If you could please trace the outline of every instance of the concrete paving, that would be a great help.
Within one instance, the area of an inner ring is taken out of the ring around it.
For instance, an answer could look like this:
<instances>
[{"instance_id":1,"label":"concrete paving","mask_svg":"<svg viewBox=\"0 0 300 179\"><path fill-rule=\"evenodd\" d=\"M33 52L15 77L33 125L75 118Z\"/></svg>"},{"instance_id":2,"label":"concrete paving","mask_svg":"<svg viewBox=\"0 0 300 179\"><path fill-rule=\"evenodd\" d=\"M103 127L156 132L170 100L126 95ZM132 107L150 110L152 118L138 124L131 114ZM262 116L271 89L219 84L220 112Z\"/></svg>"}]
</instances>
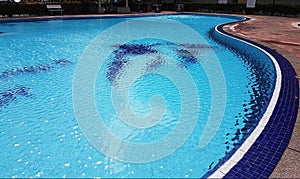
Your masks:
<instances>
[{"instance_id":1,"label":"concrete paving","mask_svg":"<svg viewBox=\"0 0 300 179\"><path fill-rule=\"evenodd\" d=\"M297 24L300 24L300 18L294 18L266 16L249 16L251 20L244 22L226 26L224 28L226 31L245 38L258 42L275 50L281 54L290 61L299 77L300 75L300 26ZM271 178L300 178L300 122L299 107L298 110L298 115L291 140L282 157L270 177Z\"/></svg>"}]
</instances>

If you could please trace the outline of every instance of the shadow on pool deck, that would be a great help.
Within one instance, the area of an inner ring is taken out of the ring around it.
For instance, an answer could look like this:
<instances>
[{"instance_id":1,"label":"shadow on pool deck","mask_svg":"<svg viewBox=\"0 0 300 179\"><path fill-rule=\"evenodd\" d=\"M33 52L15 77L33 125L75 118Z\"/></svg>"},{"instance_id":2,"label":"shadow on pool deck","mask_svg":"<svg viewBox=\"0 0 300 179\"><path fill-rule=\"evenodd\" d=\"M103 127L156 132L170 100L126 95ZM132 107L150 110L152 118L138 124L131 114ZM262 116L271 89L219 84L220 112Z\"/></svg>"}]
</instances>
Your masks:
<instances>
[{"instance_id":1,"label":"shadow on pool deck","mask_svg":"<svg viewBox=\"0 0 300 179\"><path fill-rule=\"evenodd\" d=\"M294 18L266 16L248 16L252 20L231 25L225 26L224 30L228 32L257 42L276 50L279 53L289 60L299 77L300 75L300 27L291 26L295 22L300 22L300 18ZM293 134L289 144L284 153L281 159L274 170L270 177L271 178L300 178L300 117L298 114L297 120L295 124ZM298 108L298 112L299 114L299 106Z\"/></svg>"}]
</instances>

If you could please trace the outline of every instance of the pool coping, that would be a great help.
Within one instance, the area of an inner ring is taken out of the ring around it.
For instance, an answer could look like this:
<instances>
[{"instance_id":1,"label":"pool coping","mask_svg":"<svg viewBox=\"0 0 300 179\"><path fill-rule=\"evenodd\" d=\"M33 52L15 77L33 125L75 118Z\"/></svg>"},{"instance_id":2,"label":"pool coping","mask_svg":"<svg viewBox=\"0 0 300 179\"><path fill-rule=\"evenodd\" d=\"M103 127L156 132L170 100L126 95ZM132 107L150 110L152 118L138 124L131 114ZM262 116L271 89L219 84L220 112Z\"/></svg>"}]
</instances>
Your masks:
<instances>
[{"instance_id":1,"label":"pool coping","mask_svg":"<svg viewBox=\"0 0 300 179\"><path fill-rule=\"evenodd\" d=\"M279 64L280 68L286 68L290 70L283 70L283 73L287 73L288 75L282 75L282 81L286 80L291 81L293 87L286 87L281 85L281 90L279 90L278 102L279 100L281 103L288 103L285 99L289 99L290 95L285 94L283 91L285 90L289 90L289 88L293 88L292 92L297 99L294 100L292 111L293 115L290 121L292 124L288 131L289 132L293 130L293 128L297 114L294 109L298 106L299 99L298 98L299 94L298 93L299 89L297 80L295 80L295 72L293 68L289 62L281 55L269 48L253 41L242 38L231 34L224 31L222 27L232 23L228 23L217 26L219 30L226 35L233 37L257 46L261 48L272 55L276 57L276 61L280 61ZM242 164L244 159L249 164L250 159L255 154L249 156L242 150L236 155L243 156L240 161L230 161L236 163L233 168L227 171L225 175L222 171L220 176L227 178L253 178L262 177L264 178L269 176L275 167L286 147L290 138L291 134L287 134L284 139L280 140L284 145L281 146L279 151L275 158L273 155L272 160L268 161L271 167L266 167L265 165L255 166L258 170L252 170L248 168L245 169L245 165L246 166L251 168L251 166ZM24 18L20 18L0 19L0 23L3 22L9 22L32 21L33 18L34 21L60 19L88 19L88 16L69 16L68 17L64 16L55 17L51 16L47 17ZM90 18L100 18L123 17L137 17L149 16L178 14L176 13L168 13L162 14L154 13L156 14L151 13L149 14L141 14L135 15L133 14L119 15L99 16L101 15L90 16ZM252 148L260 148L264 143L268 144L268 140L263 140L263 138L261 142L259 136L257 140L259 140L254 142L253 146L249 148L250 152L255 153L257 149L255 150ZM277 113L275 115L274 112L282 110L281 105L277 104L274 107L274 111L270 114L271 116L270 120L275 120ZM209 14L213 16L219 15L221 16L238 17L242 17L240 15ZM265 133L265 127L267 127L269 123L264 123L265 126L260 130ZM187 14L192 14L207 15L207 13L184 13ZM281 153L280 157L277 156ZM267 156L262 156L265 158Z\"/></svg>"},{"instance_id":2,"label":"pool coping","mask_svg":"<svg viewBox=\"0 0 300 179\"><path fill-rule=\"evenodd\" d=\"M250 39L272 49L272 51L276 51L283 56L289 61L289 66L284 66L283 64L283 69L287 69L286 72L296 71L295 75L300 73L300 66L299 62L300 58L300 54L297 48L299 49L298 41L300 34L297 34L299 30L291 25L294 21L299 21L299 19L295 18L273 16L269 16L247 15L252 21L247 21L226 26L224 26L224 30L230 33L230 34L234 34L243 38ZM286 121L286 132L288 131L292 132L292 136L288 144L284 150L284 152L276 166L269 177L272 178L299 178L300 174L300 169L299 171L300 163L300 137L299 132L300 128L300 117L295 115L296 117L296 123L289 120ZM296 89L288 89L284 94L292 93L297 94ZM290 78L292 83L295 77L297 82L300 79L296 76L292 76L291 74ZM299 114L300 108L296 109L297 105L295 101L294 108L294 112L298 111ZM284 107L280 110L286 110ZM283 120L288 117L282 117ZM288 114L285 115L292 115L286 112ZM289 68L292 66L294 68ZM281 112L284 114L285 112Z\"/></svg>"},{"instance_id":3,"label":"pool coping","mask_svg":"<svg viewBox=\"0 0 300 179\"><path fill-rule=\"evenodd\" d=\"M208 177L211 178L222 178L238 163L253 145L254 143L261 134L266 126L272 114L278 99L281 88L281 77L282 77L280 68L275 58L270 54L262 48L257 46L256 45L251 43L251 41L247 41L243 39L238 38L227 33L223 30L223 26L231 24L232 23L224 23L226 24L222 24L215 27L215 31L223 35L236 40L240 41L260 50L261 51L269 57L273 64L275 69L276 75L275 87L274 87L272 96L266 110L262 112L264 114L263 115L259 121L259 122L251 133L236 150L233 151L233 155L226 160L221 166L218 166L217 170L213 172L214 173ZM247 18L241 21L248 20L250 20Z\"/></svg>"},{"instance_id":4,"label":"pool coping","mask_svg":"<svg viewBox=\"0 0 300 179\"><path fill-rule=\"evenodd\" d=\"M222 165L217 167L217 169L208 177L213 178L266 178L270 176L287 147L292 135L293 129L297 118L299 99L299 86L296 73L294 69L287 59L275 51L261 44L239 36L226 32L223 28L224 26L239 23L237 22L223 24L216 27L216 30L229 37L240 40L253 45L266 52L269 57L271 56L272 61L278 64L280 68L277 72L280 76L277 75L277 83L278 81L278 76L282 82L279 88L275 86L275 93L278 93L278 99L276 103L271 101L267 110L256 128L235 153ZM284 125L286 123L279 122L282 118L287 120L288 128ZM267 122L265 119L265 114L269 115L270 117ZM253 132L257 139L253 141L252 136ZM275 108L272 112L268 111L269 107ZM288 82L288 86L284 85ZM270 140L275 139L275 142Z\"/></svg>"}]
</instances>

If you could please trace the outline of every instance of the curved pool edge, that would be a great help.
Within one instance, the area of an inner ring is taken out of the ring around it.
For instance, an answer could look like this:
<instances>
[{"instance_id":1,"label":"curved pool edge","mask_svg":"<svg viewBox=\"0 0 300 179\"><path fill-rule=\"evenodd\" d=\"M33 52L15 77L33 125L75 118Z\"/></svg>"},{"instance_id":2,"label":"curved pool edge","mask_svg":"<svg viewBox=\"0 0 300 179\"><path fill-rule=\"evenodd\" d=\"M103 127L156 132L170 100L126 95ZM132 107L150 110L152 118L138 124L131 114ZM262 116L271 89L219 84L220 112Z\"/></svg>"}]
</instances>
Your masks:
<instances>
[{"instance_id":1,"label":"curved pool edge","mask_svg":"<svg viewBox=\"0 0 300 179\"><path fill-rule=\"evenodd\" d=\"M215 169L207 173L204 177L213 178L265 178L269 177L279 161L289 143L297 117L299 100L299 86L296 73L289 61L280 54L270 48L255 42L251 40L240 37L227 32L223 28L224 26L241 22L246 20L250 20L250 18L246 18L243 20L222 24L215 27L216 31L221 34L248 44L263 51L272 61L276 70L276 82L271 100L263 116L258 125L247 139L243 143L240 147L236 149L232 155L224 162L216 166Z\"/></svg>"},{"instance_id":2,"label":"curved pool edge","mask_svg":"<svg viewBox=\"0 0 300 179\"><path fill-rule=\"evenodd\" d=\"M279 90L277 102L274 108L268 121L262 129L262 133L257 138L247 152L242 151L237 155L242 156L240 160L230 161L234 164L231 168L227 167L227 172L225 173L221 171L219 175L214 177L235 178L267 178L272 172L282 155L289 142L297 115L297 109L299 101L298 97L299 97L298 91L299 89L298 82L295 78L296 74L290 63L281 55L271 49L260 44L231 34L223 30L223 27L229 24L236 23L239 21L235 22L223 24L218 26L218 30L223 34L252 44L262 49L271 55L275 60L282 72L282 83ZM83 19L88 19L86 15L81 17L57 17L53 18L49 17L45 17L20 19L13 19L12 21L7 19L0 19L0 22L10 22L52 20ZM111 16L94 16L89 18L100 18L123 17L132 17L135 15L131 14L128 16L117 15ZM218 15L232 17L241 17L236 15L232 16L230 15L210 14L213 16ZM170 14L156 14L144 15L141 16L172 15ZM268 139L273 138L268 135L275 136L276 140L275 142ZM210 171L206 177L212 177L215 176ZM198 13L185 13L187 14L202 15ZM279 142L283 145L276 146ZM284 125L289 125L286 129ZM219 170L217 169L214 173L215 173ZM279 119L285 119L282 121ZM272 149L270 153L270 148Z\"/></svg>"}]
</instances>

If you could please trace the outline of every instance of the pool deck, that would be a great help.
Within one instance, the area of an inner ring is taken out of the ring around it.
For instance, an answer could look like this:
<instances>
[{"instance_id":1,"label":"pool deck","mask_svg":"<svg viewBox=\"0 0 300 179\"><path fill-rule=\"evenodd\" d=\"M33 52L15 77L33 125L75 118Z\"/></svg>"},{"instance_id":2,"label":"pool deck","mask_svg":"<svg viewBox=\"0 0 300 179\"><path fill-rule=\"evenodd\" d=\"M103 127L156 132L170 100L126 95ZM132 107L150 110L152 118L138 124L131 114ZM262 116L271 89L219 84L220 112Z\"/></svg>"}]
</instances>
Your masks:
<instances>
[{"instance_id":1,"label":"pool deck","mask_svg":"<svg viewBox=\"0 0 300 179\"><path fill-rule=\"evenodd\" d=\"M275 50L279 53L283 55L292 65L298 75L300 75L300 27L294 26L293 27L292 23L300 24L300 18L294 18L267 16L246 16L252 19L251 20L239 23L228 25L224 27L224 30L228 32L239 36L262 44L270 48ZM300 116L298 115L297 120L295 124L292 137L283 155L270 177L271 178L300 178ZM299 114L299 106L298 108L298 112Z\"/></svg>"}]
</instances>

